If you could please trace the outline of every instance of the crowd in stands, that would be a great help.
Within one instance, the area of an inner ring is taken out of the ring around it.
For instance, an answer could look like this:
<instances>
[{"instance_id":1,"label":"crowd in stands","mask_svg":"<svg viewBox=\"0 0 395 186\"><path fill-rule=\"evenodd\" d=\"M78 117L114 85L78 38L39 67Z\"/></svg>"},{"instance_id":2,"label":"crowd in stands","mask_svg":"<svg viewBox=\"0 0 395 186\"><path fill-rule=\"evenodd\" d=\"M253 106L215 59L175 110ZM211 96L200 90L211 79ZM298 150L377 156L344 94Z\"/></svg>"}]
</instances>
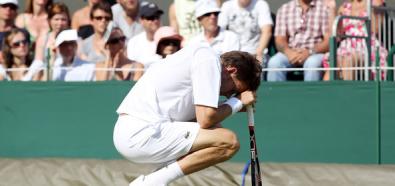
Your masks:
<instances>
[{"instance_id":1,"label":"crowd in stands","mask_svg":"<svg viewBox=\"0 0 395 186\"><path fill-rule=\"evenodd\" d=\"M159 7L154 3L142 0L118 0L112 5L104 0L88 0L87 5L71 14L68 7L62 2L50 0L27 0L25 10L19 10L19 0L0 0L0 80L17 81L45 81L49 80L66 81L138 80L149 67L186 46L202 43L209 45L220 55L228 51L239 50L248 52L256 56L264 68L272 69L293 68L315 68L328 67L329 45L330 31L336 15L367 16L366 0L347 0L337 9L336 0L292 0L282 5L274 15L269 2L262 0L174 0L169 7ZM338 44L339 67L359 66L345 61L345 56L361 57L361 48L366 47L362 39L345 39ZM358 36L367 36L367 31L362 20L344 19L338 32ZM375 60L376 48L380 50L379 57L381 66L385 66L387 51L376 38L377 28L372 28L372 42L375 46L371 58ZM304 81L328 80L328 72L305 70ZM287 71L275 70L267 72L267 81L287 81ZM163 25L161 20L165 10L168 10L169 26ZM340 72L340 77L345 80L353 80L351 72ZM384 4L384 0L373 0L373 5L379 6ZM271 48L277 51L274 55L268 56Z\"/></svg>"}]
</instances>

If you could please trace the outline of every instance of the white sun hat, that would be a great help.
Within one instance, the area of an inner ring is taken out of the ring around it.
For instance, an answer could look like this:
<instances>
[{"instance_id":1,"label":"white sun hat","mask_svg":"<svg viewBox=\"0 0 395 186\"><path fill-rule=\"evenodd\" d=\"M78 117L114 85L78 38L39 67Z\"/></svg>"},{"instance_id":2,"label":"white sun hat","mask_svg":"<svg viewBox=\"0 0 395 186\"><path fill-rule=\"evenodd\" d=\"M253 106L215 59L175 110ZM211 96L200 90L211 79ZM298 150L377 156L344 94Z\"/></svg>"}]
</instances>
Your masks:
<instances>
[{"instance_id":1,"label":"white sun hat","mask_svg":"<svg viewBox=\"0 0 395 186\"><path fill-rule=\"evenodd\" d=\"M198 18L205 14L210 13L216 12L220 12L220 9L218 5L215 0L197 0L195 6L195 14L196 18Z\"/></svg>"},{"instance_id":2,"label":"white sun hat","mask_svg":"<svg viewBox=\"0 0 395 186\"><path fill-rule=\"evenodd\" d=\"M55 42L55 46L57 47L61 44L66 41L77 41L78 39L78 35L76 30L72 29L67 29L69 30L63 30L61 33L60 32L56 38Z\"/></svg>"},{"instance_id":3,"label":"white sun hat","mask_svg":"<svg viewBox=\"0 0 395 186\"><path fill-rule=\"evenodd\" d=\"M0 0L0 5L7 4L13 4L18 6L18 0Z\"/></svg>"}]
</instances>

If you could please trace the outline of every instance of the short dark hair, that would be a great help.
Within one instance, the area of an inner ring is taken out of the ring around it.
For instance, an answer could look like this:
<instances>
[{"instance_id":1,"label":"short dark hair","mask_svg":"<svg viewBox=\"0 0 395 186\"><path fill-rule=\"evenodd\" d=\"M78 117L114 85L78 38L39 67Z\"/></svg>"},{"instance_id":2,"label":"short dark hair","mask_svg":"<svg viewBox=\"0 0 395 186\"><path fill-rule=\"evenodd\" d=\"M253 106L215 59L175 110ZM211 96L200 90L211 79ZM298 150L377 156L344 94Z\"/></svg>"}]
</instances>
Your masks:
<instances>
[{"instance_id":1,"label":"short dark hair","mask_svg":"<svg viewBox=\"0 0 395 186\"><path fill-rule=\"evenodd\" d=\"M111 19L113 19L113 15L112 11L111 6L108 2L104 1L98 3L93 5L90 12L90 19L93 19L94 15L93 15L96 10L101 10L109 14L110 14Z\"/></svg>"},{"instance_id":2,"label":"short dark hair","mask_svg":"<svg viewBox=\"0 0 395 186\"><path fill-rule=\"evenodd\" d=\"M234 67L238 69L237 70L236 78L243 82L247 85L249 90L254 91L256 91L260 85L262 68L258 60L252 55L247 52L237 51L231 51L225 53L221 55L221 62L224 66L228 66L229 65Z\"/></svg>"}]
</instances>

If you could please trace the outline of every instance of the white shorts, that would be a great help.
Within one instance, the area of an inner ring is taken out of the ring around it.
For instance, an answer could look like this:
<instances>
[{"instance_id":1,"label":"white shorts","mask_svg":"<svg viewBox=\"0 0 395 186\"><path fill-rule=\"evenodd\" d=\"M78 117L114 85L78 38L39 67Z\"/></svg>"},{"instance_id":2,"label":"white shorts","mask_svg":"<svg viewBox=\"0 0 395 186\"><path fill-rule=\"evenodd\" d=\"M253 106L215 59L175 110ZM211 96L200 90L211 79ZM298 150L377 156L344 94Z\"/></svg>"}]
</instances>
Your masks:
<instances>
[{"instance_id":1,"label":"white shorts","mask_svg":"<svg viewBox=\"0 0 395 186\"><path fill-rule=\"evenodd\" d=\"M129 115L120 115L114 129L113 138L115 146L119 153L127 159L133 162L140 163L158 163L160 164L174 161L187 154L190 150L195 140L200 128L199 124L195 122L164 122L153 125L142 120L133 117Z\"/></svg>"}]
</instances>

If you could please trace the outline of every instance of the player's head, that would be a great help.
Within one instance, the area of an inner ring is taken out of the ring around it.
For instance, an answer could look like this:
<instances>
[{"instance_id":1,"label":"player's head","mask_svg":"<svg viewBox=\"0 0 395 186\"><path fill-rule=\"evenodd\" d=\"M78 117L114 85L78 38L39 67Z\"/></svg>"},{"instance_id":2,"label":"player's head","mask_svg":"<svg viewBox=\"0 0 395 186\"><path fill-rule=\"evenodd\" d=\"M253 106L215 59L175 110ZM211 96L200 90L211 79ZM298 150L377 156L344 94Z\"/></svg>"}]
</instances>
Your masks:
<instances>
[{"instance_id":1,"label":"player's head","mask_svg":"<svg viewBox=\"0 0 395 186\"><path fill-rule=\"evenodd\" d=\"M257 59L252 55L246 52L238 51L230 51L232 52L227 52L221 55L221 62L223 66L223 70L221 80L221 95L228 96L228 97L232 94L240 93L247 90L256 91L260 84L260 77L262 69Z\"/></svg>"}]
</instances>

